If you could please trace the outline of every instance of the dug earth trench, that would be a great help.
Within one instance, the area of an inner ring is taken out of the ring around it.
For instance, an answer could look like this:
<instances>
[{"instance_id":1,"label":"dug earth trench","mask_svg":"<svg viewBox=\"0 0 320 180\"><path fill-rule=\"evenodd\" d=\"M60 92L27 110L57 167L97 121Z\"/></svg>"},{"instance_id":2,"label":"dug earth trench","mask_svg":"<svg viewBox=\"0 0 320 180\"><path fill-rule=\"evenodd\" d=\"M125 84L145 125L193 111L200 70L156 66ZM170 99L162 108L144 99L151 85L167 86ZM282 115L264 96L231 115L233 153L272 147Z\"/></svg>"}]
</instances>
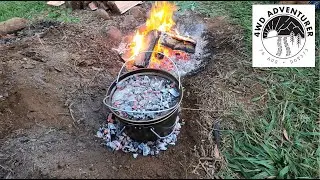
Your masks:
<instances>
[{"instance_id":1,"label":"dug earth trench","mask_svg":"<svg viewBox=\"0 0 320 180\"><path fill-rule=\"evenodd\" d=\"M102 141L94 136L98 128L105 122L108 111L103 105L102 101L108 87L115 78L122 64L120 57L111 49L116 47L118 42L102 29L106 27L113 26L121 30L123 34L131 32L136 28L123 24L126 14L119 16L114 15L111 20L98 20L92 12L82 10L74 14L80 18L80 23L70 24L43 21L34 23L28 28L21 31L13 39L0 39L0 139L0 178L7 178L197 178L206 177L206 171L193 171L199 157L195 151L207 137L202 133L201 128L198 122L206 119L197 111L182 110L182 118L185 123L178 138L177 144L161 152L158 156L133 158L131 154L120 152L111 152L105 146L101 145ZM200 79L208 85L216 83L214 88L218 94L225 91L226 87L221 79L215 77L222 76L218 72L232 72L236 67L227 66L223 69L225 63L221 57L213 56L208 59L207 66L202 68L200 73L195 73L184 78L183 85L185 89L182 107L198 108L205 99L196 86ZM231 37L237 33L222 17L205 20L212 42L209 46L216 55L237 48L237 39ZM146 21L142 19L136 19L135 25L139 25ZM239 99L247 100L247 94L239 94ZM223 108L218 102L215 108ZM220 69L216 70L217 64Z\"/></svg>"}]
</instances>

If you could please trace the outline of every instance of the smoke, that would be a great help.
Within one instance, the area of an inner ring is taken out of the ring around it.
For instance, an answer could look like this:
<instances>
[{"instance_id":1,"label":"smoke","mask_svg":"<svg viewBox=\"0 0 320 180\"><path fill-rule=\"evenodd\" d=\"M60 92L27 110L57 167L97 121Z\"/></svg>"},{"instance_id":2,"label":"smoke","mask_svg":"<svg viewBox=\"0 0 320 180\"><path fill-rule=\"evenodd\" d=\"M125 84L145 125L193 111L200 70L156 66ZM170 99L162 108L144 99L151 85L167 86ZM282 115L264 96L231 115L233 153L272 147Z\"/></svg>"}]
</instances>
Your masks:
<instances>
[{"instance_id":1,"label":"smoke","mask_svg":"<svg viewBox=\"0 0 320 180\"><path fill-rule=\"evenodd\" d=\"M205 37L206 29L203 19L194 14L190 12L186 12L186 13L180 15L176 14L177 19L176 23L177 27L176 27L180 35L188 37L190 37L195 40L196 40L197 44L196 43L195 53L190 55L190 60L186 61L174 61L178 67L181 76L184 76L188 74L190 75L197 72L204 64L204 60L208 58L212 54L211 50L207 48L209 42L208 41L206 35Z\"/></svg>"}]
</instances>

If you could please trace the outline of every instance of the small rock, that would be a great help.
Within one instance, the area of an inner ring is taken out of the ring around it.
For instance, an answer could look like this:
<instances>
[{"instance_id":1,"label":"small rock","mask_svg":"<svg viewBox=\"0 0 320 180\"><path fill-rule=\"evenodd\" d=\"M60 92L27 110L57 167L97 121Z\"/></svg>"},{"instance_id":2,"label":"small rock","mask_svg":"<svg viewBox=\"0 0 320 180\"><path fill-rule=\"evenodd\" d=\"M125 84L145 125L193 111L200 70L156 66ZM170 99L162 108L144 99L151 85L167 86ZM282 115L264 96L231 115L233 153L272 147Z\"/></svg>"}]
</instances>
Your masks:
<instances>
[{"instance_id":1,"label":"small rock","mask_svg":"<svg viewBox=\"0 0 320 180\"><path fill-rule=\"evenodd\" d=\"M58 169L62 169L65 165L64 163L60 162L59 162L57 167Z\"/></svg>"},{"instance_id":2,"label":"small rock","mask_svg":"<svg viewBox=\"0 0 320 180\"><path fill-rule=\"evenodd\" d=\"M133 15L134 18L145 18L145 14L146 14L145 10L139 6L134 6L136 7L131 8L129 12L132 16Z\"/></svg>"},{"instance_id":3,"label":"small rock","mask_svg":"<svg viewBox=\"0 0 320 180\"><path fill-rule=\"evenodd\" d=\"M79 62L78 61L77 66L84 67L93 65L95 63L91 60L84 60Z\"/></svg>"},{"instance_id":4,"label":"small rock","mask_svg":"<svg viewBox=\"0 0 320 180\"><path fill-rule=\"evenodd\" d=\"M95 2L92 2L88 4L89 8L93 11L97 10L98 8Z\"/></svg>"},{"instance_id":5,"label":"small rock","mask_svg":"<svg viewBox=\"0 0 320 180\"><path fill-rule=\"evenodd\" d=\"M157 176L161 177L162 176L162 172L159 170L157 170L156 173Z\"/></svg>"},{"instance_id":6,"label":"small rock","mask_svg":"<svg viewBox=\"0 0 320 180\"><path fill-rule=\"evenodd\" d=\"M138 154L136 153L132 155L134 156L132 157L137 158Z\"/></svg>"},{"instance_id":7,"label":"small rock","mask_svg":"<svg viewBox=\"0 0 320 180\"><path fill-rule=\"evenodd\" d=\"M112 166L112 169L116 171L119 169L114 166Z\"/></svg>"},{"instance_id":8,"label":"small rock","mask_svg":"<svg viewBox=\"0 0 320 180\"><path fill-rule=\"evenodd\" d=\"M7 93L6 91L3 95L3 97L9 97L8 91Z\"/></svg>"},{"instance_id":9,"label":"small rock","mask_svg":"<svg viewBox=\"0 0 320 180\"><path fill-rule=\"evenodd\" d=\"M125 26L126 28L134 26L135 27L137 22L134 16L132 15L127 15L124 19L122 24L124 28Z\"/></svg>"},{"instance_id":10,"label":"small rock","mask_svg":"<svg viewBox=\"0 0 320 180\"><path fill-rule=\"evenodd\" d=\"M134 35L128 35L123 37L122 41L124 44L129 43L132 41Z\"/></svg>"},{"instance_id":11,"label":"small rock","mask_svg":"<svg viewBox=\"0 0 320 180\"><path fill-rule=\"evenodd\" d=\"M102 138L103 136L103 134L99 131L98 130L96 135L98 138Z\"/></svg>"},{"instance_id":12,"label":"small rock","mask_svg":"<svg viewBox=\"0 0 320 180\"><path fill-rule=\"evenodd\" d=\"M227 19L227 16L219 16L216 18L220 21L222 21Z\"/></svg>"},{"instance_id":13,"label":"small rock","mask_svg":"<svg viewBox=\"0 0 320 180\"><path fill-rule=\"evenodd\" d=\"M152 3L151 1L147 2L149 1L144 1L144 3L142 3L142 7L145 9L151 9L153 4Z\"/></svg>"},{"instance_id":14,"label":"small rock","mask_svg":"<svg viewBox=\"0 0 320 180\"><path fill-rule=\"evenodd\" d=\"M100 2L99 4L98 2L98 7L101 9L107 10L110 8L104 4L106 2Z\"/></svg>"},{"instance_id":15,"label":"small rock","mask_svg":"<svg viewBox=\"0 0 320 180\"><path fill-rule=\"evenodd\" d=\"M24 64L21 66L25 69L31 69L35 68L35 65L33 64Z\"/></svg>"},{"instance_id":16,"label":"small rock","mask_svg":"<svg viewBox=\"0 0 320 180\"><path fill-rule=\"evenodd\" d=\"M95 14L100 18L105 19L103 20L107 20L111 19L110 15L103 9L99 9L95 11Z\"/></svg>"},{"instance_id":17,"label":"small rock","mask_svg":"<svg viewBox=\"0 0 320 180\"><path fill-rule=\"evenodd\" d=\"M85 144L81 142L77 143L78 150L80 148L85 148Z\"/></svg>"},{"instance_id":18,"label":"small rock","mask_svg":"<svg viewBox=\"0 0 320 180\"><path fill-rule=\"evenodd\" d=\"M122 36L122 35L121 31L117 28L113 26L111 26L108 28L107 35L108 37L112 39L117 41L121 40Z\"/></svg>"},{"instance_id":19,"label":"small rock","mask_svg":"<svg viewBox=\"0 0 320 180\"><path fill-rule=\"evenodd\" d=\"M148 18L150 17L151 11L149 9L149 11L145 13L145 17Z\"/></svg>"},{"instance_id":20,"label":"small rock","mask_svg":"<svg viewBox=\"0 0 320 180\"><path fill-rule=\"evenodd\" d=\"M23 18L22 18L15 17L3 22L0 22L0 35L3 34L3 35L13 33L22 29L26 27L28 22L29 21Z\"/></svg>"},{"instance_id":21,"label":"small rock","mask_svg":"<svg viewBox=\"0 0 320 180\"><path fill-rule=\"evenodd\" d=\"M52 66L48 66L50 67L47 67L47 70L50 72L54 71L54 68Z\"/></svg>"},{"instance_id":22,"label":"small rock","mask_svg":"<svg viewBox=\"0 0 320 180\"><path fill-rule=\"evenodd\" d=\"M54 69L58 72L62 72L63 71L59 68L55 66L54 65Z\"/></svg>"},{"instance_id":23,"label":"small rock","mask_svg":"<svg viewBox=\"0 0 320 180\"><path fill-rule=\"evenodd\" d=\"M36 33L34 34L40 38L43 38L46 34L47 36L47 31L45 32Z\"/></svg>"},{"instance_id":24,"label":"small rock","mask_svg":"<svg viewBox=\"0 0 320 180\"><path fill-rule=\"evenodd\" d=\"M157 145L159 146L158 147L159 149L164 151L167 150L166 144L167 145L166 143L161 143Z\"/></svg>"}]
</instances>

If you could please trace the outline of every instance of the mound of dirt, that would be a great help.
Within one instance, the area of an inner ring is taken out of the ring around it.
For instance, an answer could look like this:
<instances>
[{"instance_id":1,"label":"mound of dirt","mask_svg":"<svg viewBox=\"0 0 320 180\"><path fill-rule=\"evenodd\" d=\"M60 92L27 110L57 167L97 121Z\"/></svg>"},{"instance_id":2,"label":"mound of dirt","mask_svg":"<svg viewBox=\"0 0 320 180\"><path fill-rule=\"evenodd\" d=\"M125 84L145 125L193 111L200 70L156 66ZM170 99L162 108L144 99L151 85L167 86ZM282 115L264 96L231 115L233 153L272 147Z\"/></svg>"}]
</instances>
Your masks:
<instances>
[{"instance_id":1,"label":"mound of dirt","mask_svg":"<svg viewBox=\"0 0 320 180\"><path fill-rule=\"evenodd\" d=\"M28 22L29 21L23 18L22 18L15 17L3 22L0 22L0 35L5 35L7 34L16 32L26 27Z\"/></svg>"}]
</instances>

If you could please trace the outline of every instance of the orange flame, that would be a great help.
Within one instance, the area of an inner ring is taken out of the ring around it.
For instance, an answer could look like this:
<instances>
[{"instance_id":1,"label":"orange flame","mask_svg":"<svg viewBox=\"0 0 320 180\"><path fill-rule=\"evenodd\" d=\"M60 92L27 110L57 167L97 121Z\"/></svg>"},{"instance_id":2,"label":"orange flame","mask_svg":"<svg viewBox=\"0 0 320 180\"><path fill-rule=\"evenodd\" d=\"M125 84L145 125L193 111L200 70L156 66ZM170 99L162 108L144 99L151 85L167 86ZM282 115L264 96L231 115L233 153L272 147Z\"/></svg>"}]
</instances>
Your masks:
<instances>
[{"instance_id":1,"label":"orange flame","mask_svg":"<svg viewBox=\"0 0 320 180\"><path fill-rule=\"evenodd\" d=\"M146 22L146 29L147 31L156 30L163 31L167 32L170 31L175 24L175 23L173 20L173 14L177 9L175 5L171 3L163 1L159 1L161 2L155 2L155 3L151 10L150 17Z\"/></svg>"},{"instance_id":2,"label":"orange flame","mask_svg":"<svg viewBox=\"0 0 320 180\"><path fill-rule=\"evenodd\" d=\"M171 3L163 1L155 2L151 9L150 16L147 20L145 27L138 29L135 34L133 38L133 40L130 46L131 49L130 54L131 52L131 57L134 58L134 56L138 55L143 48L144 42L145 42L145 38L148 33L153 30L156 30L166 32L170 32L174 31L172 30L175 25L175 23L173 19L173 15L174 13L177 9L175 5ZM159 43L155 46L154 51L163 52L166 56L167 54L165 50L164 52L164 49ZM157 61L152 54L152 57L151 62L153 61Z\"/></svg>"},{"instance_id":3,"label":"orange flame","mask_svg":"<svg viewBox=\"0 0 320 180\"><path fill-rule=\"evenodd\" d=\"M137 55L138 55L138 54L142 48L144 40L144 35L139 33L139 31L137 31L137 32L133 38L132 47L132 55L133 57Z\"/></svg>"}]
</instances>

